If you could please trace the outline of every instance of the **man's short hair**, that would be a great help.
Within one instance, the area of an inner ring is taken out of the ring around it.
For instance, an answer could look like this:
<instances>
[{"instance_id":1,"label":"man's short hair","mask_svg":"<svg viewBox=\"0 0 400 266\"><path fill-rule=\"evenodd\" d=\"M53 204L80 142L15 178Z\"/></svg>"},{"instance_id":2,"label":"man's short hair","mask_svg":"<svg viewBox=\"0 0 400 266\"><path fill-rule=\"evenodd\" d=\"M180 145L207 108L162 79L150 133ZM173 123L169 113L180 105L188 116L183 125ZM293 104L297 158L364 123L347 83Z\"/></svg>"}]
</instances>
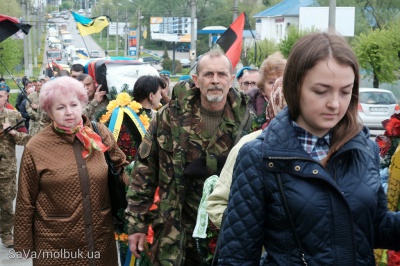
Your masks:
<instances>
[{"instance_id":1,"label":"man's short hair","mask_svg":"<svg viewBox=\"0 0 400 266\"><path fill-rule=\"evenodd\" d=\"M205 57L208 56L211 58L218 57L225 57L229 63L229 72L232 73L233 73L233 69L231 61L222 51L223 50L214 49L209 51L199 58L199 59L196 66L196 73L197 75L200 73L202 65L202 62Z\"/></svg>"},{"instance_id":2,"label":"man's short hair","mask_svg":"<svg viewBox=\"0 0 400 266\"><path fill-rule=\"evenodd\" d=\"M79 72L84 72L84 66L82 64L76 63L78 64L74 64L71 66L70 73L72 73L72 71Z\"/></svg>"},{"instance_id":3,"label":"man's short hair","mask_svg":"<svg viewBox=\"0 0 400 266\"><path fill-rule=\"evenodd\" d=\"M75 78L79 81L82 81L86 79L89 75L85 73L83 73L79 75Z\"/></svg>"},{"instance_id":4,"label":"man's short hair","mask_svg":"<svg viewBox=\"0 0 400 266\"><path fill-rule=\"evenodd\" d=\"M70 77L70 72L69 72L66 70L59 70L58 73L57 77L58 76L59 77L63 76L67 76Z\"/></svg>"},{"instance_id":5,"label":"man's short hair","mask_svg":"<svg viewBox=\"0 0 400 266\"><path fill-rule=\"evenodd\" d=\"M0 82L5 82L5 79L4 78L0 78Z\"/></svg>"}]
</instances>

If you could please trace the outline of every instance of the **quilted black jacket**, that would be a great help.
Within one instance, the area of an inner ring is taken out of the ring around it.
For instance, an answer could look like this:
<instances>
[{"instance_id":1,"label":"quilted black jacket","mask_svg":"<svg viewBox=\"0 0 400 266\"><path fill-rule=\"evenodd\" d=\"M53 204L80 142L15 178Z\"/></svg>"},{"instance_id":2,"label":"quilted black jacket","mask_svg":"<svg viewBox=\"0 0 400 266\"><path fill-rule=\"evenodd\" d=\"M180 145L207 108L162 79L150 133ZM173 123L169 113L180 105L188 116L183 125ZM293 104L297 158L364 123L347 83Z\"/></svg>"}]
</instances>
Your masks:
<instances>
[{"instance_id":1,"label":"quilted black jacket","mask_svg":"<svg viewBox=\"0 0 400 266\"><path fill-rule=\"evenodd\" d=\"M277 176L281 178L289 209L306 258L307 265L375 265L373 252L373 248L383 248L400 249L400 213L387 212L385 193L381 186L379 174L379 151L376 143L369 139L369 132L366 128L339 150L329 162L326 168L307 154L297 139L286 108L271 123L258 138L244 145L240 151L236 163L226 217L220 236L221 246L219 265L259 265L262 245L268 253L267 265L304 265L278 189Z\"/></svg>"}]
</instances>

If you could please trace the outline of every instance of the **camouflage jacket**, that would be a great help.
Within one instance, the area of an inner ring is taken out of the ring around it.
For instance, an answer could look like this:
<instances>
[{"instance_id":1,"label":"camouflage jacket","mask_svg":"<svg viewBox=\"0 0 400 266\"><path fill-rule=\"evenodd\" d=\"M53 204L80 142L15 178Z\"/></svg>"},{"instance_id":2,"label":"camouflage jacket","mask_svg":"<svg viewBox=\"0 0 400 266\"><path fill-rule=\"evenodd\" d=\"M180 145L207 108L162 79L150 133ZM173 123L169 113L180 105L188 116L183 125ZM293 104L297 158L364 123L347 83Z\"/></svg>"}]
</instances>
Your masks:
<instances>
[{"instance_id":1,"label":"camouflage jacket","mask_svg":"<svg viewBox=\"0 0 400 266\"><path fill-rule=\"evenodd\" d=\"M97 113L102 111L102 110L106 109L107 105L108 105L109 101L105 95L104 98L100 103L98 102L94 99L90 101L84 106L83 110L83 114L89 118L91 120L96 120L96 115Z\"/></svg>"},{"instance_id":2,"label":"camouflage jacket","mask_svg":"<svg viewBox=\"0 0 400 266\"><path fill-rule=\"evenodd\" d=\"M147 233L148 225L152 225L155 235L152 247L152 261L161 264L167 264L180 265L183 261L185 249L187 247L186 238L190 238L194 228L198 206L201 198L202 190L205 179L211 175L217 173L217 169L222 168L219 158L226 157L238 138L236 138L238 131L241 136L249 132L250 123L243 123L245 116L248 121L254 119L247 108L247 96L235 89L230 89L227 99L221 124L211 137L200 115L200 90L196 88L190 89L187 83L182 83L182 85L173 87L175 96L168 105L159 110L139 148L136 164L132 174L132 181L127 193L128 205L126 216L129 222L128 234L139 233L137 232ZM149 211L157 187L159 187L160 202L156 211ZM245 125L246 129L238 130Z\"/></svg>"},{"instance_id":3,"label":"camouflage jacket","mask_svg":"<svg viewBox=\"0 0 400 266\"><path fill-rule=\"evenodd\" d=\"M32 136L39 132L40 128L40 123L39 108L35 109L33 109L31 105L35 103L38 107L39 105L39 93L35 91L27 96L30 101L31 102L27 101L26 104L26 110L30 118L29 125L29 134Z\"/></svg>"},{"instance_id":4,"label":"camouflage jacket","mask_svg":"<svg viewBox=\"0 0 400 266\"><path fill-rule=\"evenodd\" d=\"M38 121L39 119L39 118L38 114L37 109L33 109L31 106L31 104L37 104L35 105L39 106L39 94L38 92L34 92L29 95L28 94L28 98L30 101L31 102L27 101L26 104L26 110L28 114L31 119L31 121Z\"/></svg>"},{"instance_id":5,"label":"camouflage jacket","mask_svg":"<svg viewBox=\"0 0 400 266\"><path fill-rule=\"evenodd\" d=\"M31 137L27 134L22 132L17 132L16 136L13 136L7 133L0 135L0 178L6 178L10 176L14 176L15 177L17 169L16 151L14 150L16 149L15 145L25 145ZM22 119L21 114L17 111L4 108L0 113L0 130L3 130L3 124L7 122L13 127L18 121Z\"/></svg>"}]
</instances>

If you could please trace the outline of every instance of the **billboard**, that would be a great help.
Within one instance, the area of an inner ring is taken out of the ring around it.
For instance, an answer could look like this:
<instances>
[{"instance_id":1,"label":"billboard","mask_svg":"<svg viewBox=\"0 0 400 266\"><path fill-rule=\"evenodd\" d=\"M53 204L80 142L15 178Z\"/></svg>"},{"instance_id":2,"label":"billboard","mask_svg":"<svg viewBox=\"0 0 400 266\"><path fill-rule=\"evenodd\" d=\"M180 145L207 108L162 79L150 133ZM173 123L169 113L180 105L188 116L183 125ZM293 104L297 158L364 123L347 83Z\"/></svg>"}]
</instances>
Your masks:
<instances>
[{"instance_id":1,"label":"billboard","mask_svg":"<svg viewBox=\"0 0 400 266\"><path fill-rule=\"evenodd\" d=\"M299 29L317 29L321 31L328 31L329 13L329 7L300 7L299 18ZM354 36L355 20L355 7L336 7L336 13L335 28L341 35L350 37Z\"/></svg>"},{"instance_id":2,"label":"billboard","mask_svg":"<svg viewBox=\"0 0 400 266\"><path fill-rule=\"evenodd\" d=\"M130 28L129 31L129 55L132 56L136 56L137 37L137 29L135 28Z\"/></svg>"},{"instance_id":3,"label":"billboard","mask_svg":"<svg viewBox=\"0 0 400 266\"><path fill-rule=\"evenodd\" d=\"M169 42L191 42L191 27L192 21L190 17L150 17L150 32L152 40L163 40ZM198 27L195 25L195 29Z\"/></svg>"},{"instance_id":4,"label":"billboard","mask_svg":"<svg viewBox=\"0 0 400 266\"><path fill-rule=\"evenodd\" d=\"M127 33L129 34L129 29L130 23L120 22L118 22L118 35L123 36L125 35L125 31L128 31ZM116 35L117 28L117 24L116 22L112 22L108 25L109 35Z\"/></svg>"}]
</instances>

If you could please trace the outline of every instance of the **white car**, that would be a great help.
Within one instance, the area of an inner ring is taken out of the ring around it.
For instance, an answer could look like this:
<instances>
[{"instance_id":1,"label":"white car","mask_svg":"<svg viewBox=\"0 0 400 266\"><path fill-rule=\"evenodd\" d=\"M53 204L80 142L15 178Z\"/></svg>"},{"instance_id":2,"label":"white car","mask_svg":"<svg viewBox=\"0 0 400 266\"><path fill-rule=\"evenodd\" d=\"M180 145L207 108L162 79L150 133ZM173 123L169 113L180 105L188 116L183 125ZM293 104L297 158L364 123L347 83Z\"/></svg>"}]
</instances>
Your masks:
<instances>
[{"instance_id":1,"label":"white car","mask_svg":"<svg viewBox=\"0 0 400 266\"><path fill-rule=\"evenodd\" d=\"M190 66L190 60L188 59L180 59L180 62L183 68L189 68Z\"/></svg>"},{"instance_id":2,"label":"white car","mask_svg":"<svg viewBox=\"0 0 400 266\"><path fill-rule=\"evenodd\" d=\"M399 106L394 95L391 91L383 89L369 88L359 88L359 101L358 112L361 119L364 125L372 129L383 129L382 122L383 121L390 118L394 113L399 111Z\"/></svg>"},{"instance_id":3,"label":"white car","mask_svg":"<svg viewBox=\"0 0 400 266\"><path fill-rule=\"evenodd\" d=\"M91 50L90 55L91 58L99 58L100 56L100 54L98 50Z\"/></svg>"}]
</instances>

